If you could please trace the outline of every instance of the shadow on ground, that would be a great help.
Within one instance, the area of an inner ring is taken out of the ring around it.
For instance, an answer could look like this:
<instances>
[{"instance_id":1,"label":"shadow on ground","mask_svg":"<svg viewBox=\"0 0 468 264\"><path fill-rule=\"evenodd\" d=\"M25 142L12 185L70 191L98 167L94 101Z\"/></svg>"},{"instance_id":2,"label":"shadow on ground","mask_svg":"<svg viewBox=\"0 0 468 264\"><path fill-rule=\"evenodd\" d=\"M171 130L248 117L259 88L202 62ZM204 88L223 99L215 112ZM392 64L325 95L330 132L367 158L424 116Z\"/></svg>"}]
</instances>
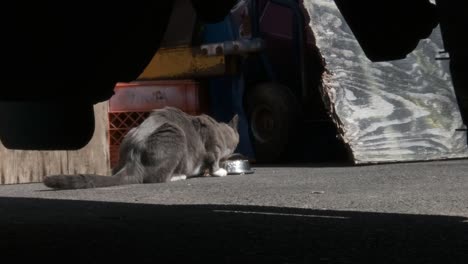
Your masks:
<instances>
[{"instance_id":1,"label":"shadow on ground","mask_svg":"<svg viewBox=\"0 0 468 264\"><path fill-rule=\"evenodd\" d=\"M2 263L19 263L27 258L39 263L61 262L104 263L120 260L131 259L133 263L178 263L182 262L195 263L195 261L223 263L339 263L436 263L468 263L468 219L460 217L409 215L300 209L271 207L206 205L176 205L170 206L78 201L14 198L0 198L0 243Z\"/></svg>"}]
</instances>

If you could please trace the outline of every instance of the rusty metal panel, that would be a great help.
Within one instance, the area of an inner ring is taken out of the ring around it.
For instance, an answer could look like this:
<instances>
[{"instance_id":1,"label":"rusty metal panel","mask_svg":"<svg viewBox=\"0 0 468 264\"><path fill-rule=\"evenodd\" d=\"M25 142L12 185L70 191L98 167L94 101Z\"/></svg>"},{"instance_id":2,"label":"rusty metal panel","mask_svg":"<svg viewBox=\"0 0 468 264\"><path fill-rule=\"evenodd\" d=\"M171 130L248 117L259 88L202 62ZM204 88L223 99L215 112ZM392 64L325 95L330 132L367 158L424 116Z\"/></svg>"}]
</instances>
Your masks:
<instances>
[{"instance_id":1,"label":"rusty metal panel","mask_svg":"<svg viewBox=\"0 0 468 264\"><path fill-rule=\"evenodd\" d=\"M208 57L202 54L200 48L188 47L176 47L174 48L161 48L155 55L143 72L137 79L140 80L163 79L180 79L222 75L226 73L226 66L225 57L222 55Z\"/></svg>"},{"instance_id":2,"label":"rusty metal panel","mask_svg":"<svg viewBox=\"0 0 468 264\"><path fill-rule=\"evenodd\" d=\"M173 10L164 37L161 44L161 47L137 79L138 80L179 79L213 76L218 76L226 73L225 62L225 58L221 53L219 56L209 57L205 56L199 47L194 47L192 41L195 30L197 18L196 13L190 1L186 0L175 0Z\"/></svg>"},{"instance_id":3,"label":"rusty metal panel","mask_svg":"<svg viewBox=\"0 0 468 264\"><path fill-rule=\"evenodd\" d=\"M443 49L440 29L434 30L430 38L422 40L414 51L408 55L405 59L373 63L366 56L333 0L303 0L304 5L310 17L310 27L314 32L317 44L326 65L327 70L323 76L321 91L333 119L339 131L339 135L351 150L355 164L386 162L414 161L468 157L467 138L466 132L458 130L464 128L453 89L447 60L436 60L439 51ZM393 38L389 34L388 42Z\"/></svg>"}]
</instances>

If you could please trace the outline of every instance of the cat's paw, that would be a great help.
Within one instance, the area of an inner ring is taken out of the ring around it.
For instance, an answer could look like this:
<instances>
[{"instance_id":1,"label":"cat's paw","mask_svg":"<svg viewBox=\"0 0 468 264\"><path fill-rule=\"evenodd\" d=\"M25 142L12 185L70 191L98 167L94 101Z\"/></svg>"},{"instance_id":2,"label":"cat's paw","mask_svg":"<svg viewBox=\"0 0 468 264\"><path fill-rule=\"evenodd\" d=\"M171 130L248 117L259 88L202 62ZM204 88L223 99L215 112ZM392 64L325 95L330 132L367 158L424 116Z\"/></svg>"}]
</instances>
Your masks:
<instances>
[{"instance_id":1,"label":"cat's paw","mask_svg":"<svg viewBox=\"0 0 468 264\"><path fill-rule=\"evenodd\" d=\"M177 175L179 176L174 176L171 178L171 182L183 180L186 180L187 178L187 176L185 175Z\"/></svg>"},{"instance_id":2,"label":"cat's paw","mask_svg":"<svg viewBox=\"0 0 468 264\"><path fill-rule=\"evenodd\" d=\"M213 172L212 176L219 177L224 177L228 175L227 171L225 169L221 168L217 170L218 171Z\"/></svg>"}]
</instances>

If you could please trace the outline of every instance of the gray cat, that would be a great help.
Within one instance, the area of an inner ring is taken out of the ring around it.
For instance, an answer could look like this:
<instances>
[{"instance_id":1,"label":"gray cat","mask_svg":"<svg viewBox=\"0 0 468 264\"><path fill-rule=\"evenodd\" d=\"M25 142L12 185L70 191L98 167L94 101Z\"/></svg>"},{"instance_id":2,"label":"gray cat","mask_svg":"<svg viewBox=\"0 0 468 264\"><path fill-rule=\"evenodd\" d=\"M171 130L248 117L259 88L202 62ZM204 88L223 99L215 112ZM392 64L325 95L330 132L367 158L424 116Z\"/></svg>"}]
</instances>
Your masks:
<instances>
[{"instance_id":1,"label":"gray cat","mask_svg":"<svg viewBox=\"0 0 468 264\"><path fill-rule=\"evenodd\" d=\"M227 124L216 121L207 115L191 116L176 108L168 107L158 110L153 110L149 117L137 127L130 130L121 143L119 163L112 171L113 176L87 175L56 175L45 177L44 184L49 187L56 189L78 189L103 187L128 184L153 183L159 183L183 179L204 174L206 171L209 175L222 177L227 175L226 169L220 168L219 162L233 153L239 141L239 135L237 130L238 120L237 115Z\"/></svg>"}]
</instances>

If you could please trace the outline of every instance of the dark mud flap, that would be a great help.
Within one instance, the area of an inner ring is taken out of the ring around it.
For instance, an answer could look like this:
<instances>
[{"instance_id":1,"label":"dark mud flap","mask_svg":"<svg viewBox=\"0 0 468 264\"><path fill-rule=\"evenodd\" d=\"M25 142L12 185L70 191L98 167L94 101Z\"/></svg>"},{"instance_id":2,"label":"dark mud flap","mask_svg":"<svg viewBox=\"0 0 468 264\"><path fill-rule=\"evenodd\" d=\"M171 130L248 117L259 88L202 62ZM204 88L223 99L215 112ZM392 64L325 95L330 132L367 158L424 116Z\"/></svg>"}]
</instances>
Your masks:
<instances>
[{"instance_id":1,"label":"dark mud flap","mask_svg":"<svg viewBox=\"0 0 468 264\"><path fill-rule=\"evenodd\" d=\"M93 108L92 104L82 103L20 102L0 102L0 139L5 147L9 149L34 150L76 150L85 146L91 139L93 135L95 125Z\"/></svg>"},{"instance_id":2,"label":"dark mud flap","mask_svg":"<svg viewBox=\"0 0 468 264\"><path fill-rule=\"evenodd\" d=\"M372 62L366 55L337 6L334 0L304 0L303 4L311 20L309 25L315 35L316 44L326 64L327 71L323 75L321 87L322 97L337 128L339 136L350 150L353 162L357 164L448 159L468 157L467 138L452 84L448 61L436 59L443 47L440 29L436 27L429 38L420 41L415 49L403 59L379 62ZM393 42L390 34L388 42Z\"/></svg>"},{"instance_id":3,"label":"dark mud flap","mask_svg":"<svg viewBox=\"0 0 468 264\"><path fill-rule=\"evenodd\" d=\"M367 57L373 61L382 61L400 59L404 58L417 47L420 40L428 37L431 33L438 23L436 9L435 5L431 4L429 0L398 0L386 1L364 0L334 0L341 14L365 53Z\"/></svg>"}]
</instances>

